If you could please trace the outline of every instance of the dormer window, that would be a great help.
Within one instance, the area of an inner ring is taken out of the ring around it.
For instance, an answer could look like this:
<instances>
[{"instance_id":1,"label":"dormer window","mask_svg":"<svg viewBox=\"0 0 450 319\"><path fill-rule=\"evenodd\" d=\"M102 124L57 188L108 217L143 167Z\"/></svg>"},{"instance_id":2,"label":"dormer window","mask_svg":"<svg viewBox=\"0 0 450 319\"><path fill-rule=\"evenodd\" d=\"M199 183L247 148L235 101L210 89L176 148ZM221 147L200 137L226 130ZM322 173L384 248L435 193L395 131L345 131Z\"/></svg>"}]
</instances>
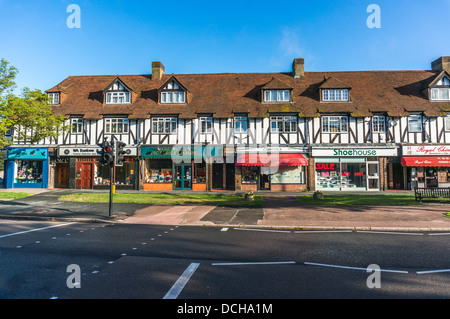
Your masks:
<instances>
[{"instance_id":1,"label":"dormer window","mask_svg":"<svg viewBox=\"0 0 450 319\"><path fill-rule=\"evenodd\" d=\"M60 103L60 93L48 93L49 103L49 104L54 105L59 105Z\"/></svg>"},{"instance_id":2,"label":"dormer window","mask_svg":"<svg viewBox=\"0 0 450 319\"><path fill-rule=\"evenodd\" d=\"M290 90L265 90L264 93L264 102L290 102Z\"/></svg>"},{"instance_id":3,"label":"dormer window","mask_svg":"<svg viewBox=\"0 0 450 319\"><path fill-rule=\"evenodd\" d=\"M186 103L186 93L184 89L175 80L171 80L162 88L161 93L160 99L160 103L165 104L175 104Z\"/></svg>"},{"instance_id":4,"label":"dormer window","mask_svg":"<svg viewBox=\"0 0 450 319\"><path fill-rule=\"evenodd\" d=\"M131 103L131 90L124 85L119 79L116 79L113 83L109 85L107 89L105 91L105 103L108 104L127 104Z\"/></svg>"},{"instance_id":5,"label":"dormer window","mask_svg":"<svg viewBox=\"0 0 450 319\"><path fill-rule=\"evenodd\" d=\"M345 101L349 101L349 90L347 89L322 89L322 101L327 102Z\"/></svg>"},{"instance_id":6,"label":"dormer window","mask_svg":"<svg viewBox=\"0 0 450 319\"><path fill-rule=\"evenodd\" d=\"M449 101L450 99L450 79L446 71L443 71L432 83L430 86L430 99L433 101Z\"/></svg>"},{"instance_id":7,"label":"dormer window","mask_svg":"<svg viewBox=\"0 0 450 319\"><path fill-rule=\"evenodd\" d=\"M432 100L441 101L446 101L450 100L450 88L435 88L431 89L431 98Z\"/></svg>"}]
</instances>

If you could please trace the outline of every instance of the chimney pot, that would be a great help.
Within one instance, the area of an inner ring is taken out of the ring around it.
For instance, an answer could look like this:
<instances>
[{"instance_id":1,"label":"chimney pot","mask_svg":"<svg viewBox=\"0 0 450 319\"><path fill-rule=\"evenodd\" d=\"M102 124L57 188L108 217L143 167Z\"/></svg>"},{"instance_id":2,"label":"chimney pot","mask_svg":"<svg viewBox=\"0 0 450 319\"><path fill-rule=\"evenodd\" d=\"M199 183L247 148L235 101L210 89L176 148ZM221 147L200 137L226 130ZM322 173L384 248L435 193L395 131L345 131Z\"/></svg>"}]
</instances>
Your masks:
<instances>
[{"instance_id":1,"label":"chimney pot","mask_svg":"<svg viewBox=\"0 0 450 319\"><path fill-rule=\"evenodd\" d=\"M163 65L160 61L153 61L152 64L152 80L160 80L164 74L165 69Z\"/></svg>"},{"instance_id":2,"label":"chimney pot","mask_svg":"<svg viewBox=\"0 0 450 319\"><path fill-rule=\"evenodd\" d=\"M295 58L292 65L292 69L293 77L296 78L300 78L304 77L304 59L302 58Z\"/></svg>"}]
</instances>

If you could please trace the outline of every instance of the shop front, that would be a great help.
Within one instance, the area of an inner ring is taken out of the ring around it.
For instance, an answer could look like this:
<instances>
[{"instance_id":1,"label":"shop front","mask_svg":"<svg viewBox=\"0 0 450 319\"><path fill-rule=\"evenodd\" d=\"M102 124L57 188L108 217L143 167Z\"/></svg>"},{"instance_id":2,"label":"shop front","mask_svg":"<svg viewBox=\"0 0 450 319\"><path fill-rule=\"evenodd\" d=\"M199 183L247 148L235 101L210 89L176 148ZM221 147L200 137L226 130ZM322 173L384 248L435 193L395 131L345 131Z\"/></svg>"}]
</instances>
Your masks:
<instances>
[{"instance_id":1,"label":"shop front","mask_svg":"<svg viewBox=\"0 0 450 319\"><path fill-rule=\"evenodd\" d=\"M396 147L386 148L360 148L346 147L334 148L312 147L312 155L314 159L314 169L315 189L323 191L378 191L386 188L386 175L385 171L387 157L396 157L398 152Z\"/></svg>"},{"instance_id":2,"label":"shop front","mask_svg":"<svg viewBox=\"0 0 450 319\"><path fill-rule=\"evenodd\" d=\"M6 188L48 188L49 162L49 157L48 148L41 148L37 147L35 148L8 148L6 153L5 164L5 169L6 177L4 181Z\"/></svg>"},{"instance_id":3,"label":"shop front","mask_svg":"<svg viewBox=\"0 0 450 319\"><path fill-rule=\"evenodd\" d=\"M245 192L266 191L302 191L306 190L306 172L308 164L308 159L306 155L306 149L302 148L272 147L266 148L239 148L236 150L237 154L236 163L236 173L238 177L237 189Z\"/></svg>"},{"instance_id":4,"label":"shop front","mask_svg":"<svg viewBox=\"0 0 450 319\"><path fill-rule=\"evenodd\" d=\"M408 189L413 189L417 187L450 187L450 145L409 145L402 147L402 152L401 165L407 170L406 174L408 181Z\"/></svg>"},{"instance_id":5,"label":"shop front","mask_svg":"<svg viewBox=\"0 0 450 319\"><path fill-rule=\"evenodd\" d=\"M203 191L207 190L207 162L213 152L210 147L204 146L193 146L189 145L185 146L178 145L176 146L141 146L141 157L143 160L143 190L186 190Z\"/></svg>"},{"instance_id":6,"label":"shop front","mask_svg":"<svg viewBox=\"0 0 450 319\"><path fill-rule=\"evenodd\" d=\"M101 158L101 148L96 146L91 147L58 147L58 157L61 162L65 162L68 172L68 184L69 188L82 189L108 189L111 181L110 165L104 165L99 161ZM125 147L126 154L123 166L115 166L113 172L112 181L118 190L123 189L136 189L136 179L138 167L136 160L137 151L136 147ZM59 179L58 174L65 174L64 169L58 170L57 166L56 173L56 179Z\"/></svg>"}]
</instances>

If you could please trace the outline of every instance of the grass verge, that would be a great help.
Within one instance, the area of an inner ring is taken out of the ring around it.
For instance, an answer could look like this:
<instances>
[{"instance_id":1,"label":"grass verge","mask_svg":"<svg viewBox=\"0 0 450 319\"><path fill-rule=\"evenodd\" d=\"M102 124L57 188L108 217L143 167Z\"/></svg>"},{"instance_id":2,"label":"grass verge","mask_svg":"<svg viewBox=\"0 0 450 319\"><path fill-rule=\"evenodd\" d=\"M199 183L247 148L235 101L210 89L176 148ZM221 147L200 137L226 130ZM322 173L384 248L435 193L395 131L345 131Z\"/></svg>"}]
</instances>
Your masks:
<instances>
[{"instance_id":1,"label":"grass verge","mask_svg":"<svg viewBox=\"0 0 450 319\"><path fill-rule=\"evenodd\" d=\"M248 201L244 199L244 196L240 195L208 194L125 194L117 193L113 195L113 203L126 203L149 204L158 205L162 204L171 205L186 205L184 204L201 205L228 206L257 207L261 207L265 202L262 196L255 195L254 201ZM58 199L61 201L83 202L94 203L104 203L109 202L109 193L75 193L68 195L62 196Z\"/></svg>"},{"instance_id":2,"label":"grass verge","mask_svg":"<svg viewBox=\"0 0 450 319\"><path fill-rule=\"evenodd\" d=\"M0 199L18 199L26 197L33 195L34 194L22 192L0 192Z\"/></svg>"},{"instance_id":3,"label":"grass verge","mask_svg":"<svg viewBox=\"0 0 450 319\"><path fill-rule=\"evenodd\" d=\"M429 203L450 204L450 199L429 199L425 200L421 203L415 200L414 194L367 194L369 195L361 194L325 194L323 200L314 200L312 195L298 195L296 200L306 205L321 205L319 206L328 205L374 205L381 206L379 205L392 206L418 206Z\"/></svg>"}]
</instances>

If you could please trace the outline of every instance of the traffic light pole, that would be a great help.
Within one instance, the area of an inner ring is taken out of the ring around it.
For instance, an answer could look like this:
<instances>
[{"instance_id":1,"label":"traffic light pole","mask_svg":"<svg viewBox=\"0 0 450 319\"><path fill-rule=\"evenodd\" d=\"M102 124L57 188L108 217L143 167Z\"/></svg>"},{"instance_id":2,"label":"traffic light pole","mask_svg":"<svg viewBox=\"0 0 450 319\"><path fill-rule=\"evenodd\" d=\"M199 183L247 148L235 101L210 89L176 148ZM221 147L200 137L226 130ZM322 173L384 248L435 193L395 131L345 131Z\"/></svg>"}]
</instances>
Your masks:
<instances>
[{"instance_id":1,"label":"traffic light pole","mask_svg":"<svg viewBox=\"0 0 450 319\"><path fill-rule=\"evenodd\" d=\"M113 161L109 164L110 166L110 186L109 203L109 218L111 218L112 210L112 196L113 184L114 166L114 161Z\"/></svg>"}]
</instances>

